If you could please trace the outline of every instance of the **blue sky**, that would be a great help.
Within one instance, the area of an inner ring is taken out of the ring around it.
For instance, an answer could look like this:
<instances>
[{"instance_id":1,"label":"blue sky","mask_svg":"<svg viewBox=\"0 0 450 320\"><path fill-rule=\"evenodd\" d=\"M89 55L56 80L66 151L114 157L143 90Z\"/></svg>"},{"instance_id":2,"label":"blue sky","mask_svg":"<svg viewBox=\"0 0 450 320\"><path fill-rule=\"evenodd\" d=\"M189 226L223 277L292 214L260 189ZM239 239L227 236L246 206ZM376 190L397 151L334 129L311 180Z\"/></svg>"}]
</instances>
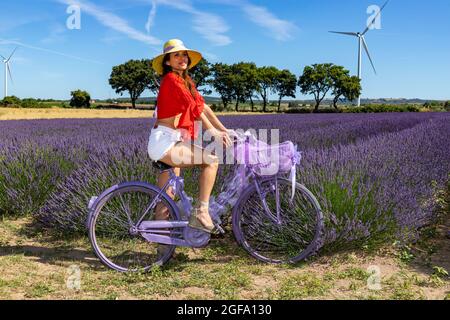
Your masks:
<instances>
[{"instance_id":1,"label":"blue sky","mask_svg":"<svg viewBox=\"0 0 450 320\"><path fill-rule=\"evenodd\" d=\"M344 66L355 75L357 71L357 39L328 33L329 30L358 32L364 30L369 16L367 10L370 5L382 5L385 0L318 0L314 1L298 0L260 1L248 0L16 0L2 3L0 14L0 54L7 57L15 47L19 47L11 62L14 83L9 82L9 94L24 97L68 99L71 91L79 88L90 92L93 98L112 98L117 96L107 83L112 67L132 59L151 58L160 52L165 41L172 38L182 39L188 47L198 50L211 62L235 63L241 61L255 62L259 66L272 65L281 69L288 69L298 77L307 64L330 62ZM378 75L374 74L366 55L363 56L363 98L399 98L450 99L449 81L450 69L450 18L450 0L417 1L391 0L381 15L381 29L368 31L366 38ZM81 7L80 29L70 30L65 24L70 15L65 11L73 3ZM0 96L3 97L3 78L4 66L0 65ZM311 98L297 91L297 99Z\"/></svg>"}]
</instances>

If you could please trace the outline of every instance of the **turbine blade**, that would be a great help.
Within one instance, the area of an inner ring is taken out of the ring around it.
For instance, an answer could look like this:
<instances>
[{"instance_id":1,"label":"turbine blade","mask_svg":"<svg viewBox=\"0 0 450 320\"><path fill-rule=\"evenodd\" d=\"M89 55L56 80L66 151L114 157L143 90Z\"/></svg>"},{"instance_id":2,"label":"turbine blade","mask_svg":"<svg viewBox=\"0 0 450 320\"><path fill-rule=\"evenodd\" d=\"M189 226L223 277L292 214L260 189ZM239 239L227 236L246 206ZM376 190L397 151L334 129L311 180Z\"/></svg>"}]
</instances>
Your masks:
<instances>
[{"instance_id":1,"label":"turbine blade","mask_svg":"<svg viewBox=\"0 0 450 320\"><path fill-rule=\"evenodd\" d=\"M17 49L19 47L16 47L11 54L7 60L9 63L9 61Z\"/></svg>"},{"instance_id":2,"label":"turbine blade","mask_svg":"<svg viewBox=\"0 0 450 320\"><path fill-rule=\"evenodd\" d=\"M376 75L377 73L372 60L371 58L367 44L364 38L365 37L361 37L363 44L365 50L368 56L372 66L375 73Z\"/></svg>"},{"instance_id":3,"label":"turbine blade","mask_svg":"<svg viewBox=\"0 0 450 320\"><path fill-rule=\"evenodd\" d=\"M385 6L388 4L389 0L387 0L375 17L373 18L371 22L362 33L362 35L364 35L368 32L370 28L375 22L378 17L381 13Z\"/></svg>"},{"instance_id":4,"label":"turbine blade","mask_svg":"<svg viewBox=\"0 0 450 320\"><path fill-rule=\"evenodd\" d=\"M14 83L11 72L10 68L9 63L6 63L6 65L8 72L10 78L12 83Z\"/></svg>"},{"instance_id":5,"label":"turbine blade","mask_svg":"<svg viewBox=\"0 0 450 320\"><path fill-rule=\"evenodd\" d=\"M332 31L328 31L331 33L342 34L344 35L357 36L357 33L351 32L342 32Z\"/></svg>"},{"instance_id":6,"label":"turbine blade","mask_svg":"<svg viewBox=\"0 0 450 320\"><path fill-rule=\"evenodd\" d=\"M2 55L0 53L0 57L4 58L2 59L5 60L7 59Z\"/></svg>"}]
</instances>

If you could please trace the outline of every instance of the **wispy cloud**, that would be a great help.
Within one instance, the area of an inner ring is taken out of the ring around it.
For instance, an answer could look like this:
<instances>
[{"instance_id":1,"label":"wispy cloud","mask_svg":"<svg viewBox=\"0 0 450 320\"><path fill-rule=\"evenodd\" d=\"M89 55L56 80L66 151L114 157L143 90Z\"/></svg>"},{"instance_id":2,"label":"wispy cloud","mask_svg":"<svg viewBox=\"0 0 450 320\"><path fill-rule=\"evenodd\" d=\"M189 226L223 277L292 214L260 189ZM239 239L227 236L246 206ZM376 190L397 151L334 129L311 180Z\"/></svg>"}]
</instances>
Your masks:
<instances>
[{"instance_id":1,"label":"wispy cloud","mask_svg":"<svg viewBox=\"0 0 450 320\"><path fill-rule=\"evenodd\" d=\"M26 66L31 64L33 62L29 59L21 56L19 56L15 54L11 59L11 60L14 65L24 65Z\"/></svg>"},{"instance_id":2,"label":"wispy cloud","mask_svg":"<svg viewBox=\"0 0 450 320\"><path fill-rule=\"evenodd\" d=\"M0 17L0 32L3 33L23 26L42 21L46 19L46 17L42 16L26 16L20 17L3 12L1 16Z\"/></svg>"},{"instance_id":3,"label":"wispy cloud","mask_svg":"<svg viewBox=\"0 0 450 320\"><path fill-rule=\"evenodd\" d=\"M66 40L65 33L67 29L62 25L61 24L57 24L52 27L52 28L49 35L45 38L41 40L42 43L47 44L58 42L61 42Z\"/></svg>"},{"instance_id":4,"label":"wispy cloud","mask_svg":"<svg viewBox=\"0 0 450 320\"><path fill-rule=\"evenodd\" d=\"M219 57L216 55L212 53L204 51L202 51L202 55L210 62L217 62L219 61Z\"/></svg>"},{"instance_id":5,"label":"wispy cloud","mask_svg":"<svg viewBox=\"0 0 450 320\"><path fill-rule=\"evenodd\" d=\"M247 0L207 0L211 3L233 6L237 7L244 12L245 16L249 18L255 24L269 31L269 35L277 40L284 41L290 40L299 29L294 23L281 19L271 12L265 7L253 4Z\"/></svg>"},{"instance_id":6,"label":"wispy cloud","mask_svg":"<svg viewBox=\"0 0 450 320\"><path fill-rule=\"evenodd\" d=\"M156 14L156 1L154 0L152 0L152 6L150 11L149 14L147 22L145 26L145 28L147 31L147 33L150 33L150 30L154 23L155 18Z\"/></svg>"},{"instance_id":7,"label":"wispy cloud","mask_svg":"<svg viewBox=\"0 0 450 320\"><path fill-rule=\"evenodd\" d=\"M149 35L139 31L130 26L127 21L116 15L108 12L105 10L87 1L75 0L57 0L58 2L69 5L75 5L79 6L82 12L88 14L92 16L103 25L116 31L124 34L130 38L147 44L154 45L159 45L163 42L161 40Z\"/></svg>"},{"instance_id":8,"label":"wispy cloud","mask_svg":"<svg viewBox=\"0 0 450 320\"><path fill-rule=\"evenodd\" d=\"M20 41L13 39L4 39L0 38L0 45L14 45L23 47L31 49L49 53L59 55L68 58L78 60L84 62L86 62L98 64L102 64L104 63L93 60L83 58L68 54L44 48L31 45L29 45Z\"/></svg>"},{"instance_id":9,"label":"wispy cloud","mask_svg":"<svg viewBox=\"0 0 450 320\"><path fill-rule=\"evenodd\" d=\"M294 31L298 30L296 25L292 23L278 18L267 9L267 8L250 4L248 3L243 3L241 6L242 10L246 13L252 22L268 30L270 34L269 35L277 40L284 41L292 39Z\"/></svg>"},{"instance_id":10,"label":"wispy cloud","mask_svg":"<svg viewBox=\"0 0 450 320\"><path fill-rule=\"evenodd\" d=\"M149 20L153 22L156 12L156 5L164 5L191 14L193 17L193 29L208 41L214 45L221 46L229 45L233 41L225 33L230 29L226 22L219 16L214 14L198 10L194 7L190 1L186 0L152 0L152 7L149 16Z\"/></svg>"},{"instance_id":11,"label":"wispy cloud","mask_svg":"<svg viewBox=\"0 0 450 320\"><path fill-rule=\"evenodd\" d=\"M194 14L194 30L200 34L206 39L210 42L216 45L221 46L229 45L232 41L225 33L230 29L220 17L209 13L196 11Z\"/></svg>"}]
</instances>

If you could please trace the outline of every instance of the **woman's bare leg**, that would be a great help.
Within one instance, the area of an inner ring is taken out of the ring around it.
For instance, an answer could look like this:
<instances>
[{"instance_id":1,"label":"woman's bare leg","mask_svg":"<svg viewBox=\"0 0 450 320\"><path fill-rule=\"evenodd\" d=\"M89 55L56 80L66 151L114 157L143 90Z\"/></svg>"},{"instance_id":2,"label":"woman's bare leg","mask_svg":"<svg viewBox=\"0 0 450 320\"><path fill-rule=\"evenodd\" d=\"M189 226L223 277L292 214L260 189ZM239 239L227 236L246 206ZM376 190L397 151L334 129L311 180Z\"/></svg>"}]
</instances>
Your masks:
<instances>
[{"instance_id":1,"label":"woman's bare leg","mask_svg":"<svg viewBox=\"0 0 450 320\"><path fill-rule=\"evenodd\" d=\"M155 212L155 220L168 220L169 216L167 206L166 208L162 202L161 202L157 204ZM157 186L161 189L162 189L169 179L170 175L168 171L164 171L159 174L158 179ZM173 192L172 187L167 187L166 192L173 200L175 196ZM179 167L175 167L173 170L176 175L179 176L181 171Z\"/></svg>"},{"instance_id":2,"label":"woman's bare leg","mask_svg":"<svg viewBox=\"0 0 450 320\"><path fill-rule=\"evenodd\" d=\"M185 168L201 165L201 169L199 195L199 201L208 202L214 185L218 169L218 157L212 154L207 152L202 148L193 144L181 143L177 143L160 161L165 163L174 167ZM207 209L200 212L197 217L205 225L211 225L212 223L208 210Z\"/></svg>"},{"instance_id":3,"label":"woman's bare leg","mask_svg":"<svg viewBox=\"0 0 450 320\"><path fill-rule=\"evenodd\" d=\"M201 201L208 202L214 185L218 169L218 162L214 162L214 163L207 165L203 165L200 177L200 181L199 200Z\"/></svg>"}]
</instances>

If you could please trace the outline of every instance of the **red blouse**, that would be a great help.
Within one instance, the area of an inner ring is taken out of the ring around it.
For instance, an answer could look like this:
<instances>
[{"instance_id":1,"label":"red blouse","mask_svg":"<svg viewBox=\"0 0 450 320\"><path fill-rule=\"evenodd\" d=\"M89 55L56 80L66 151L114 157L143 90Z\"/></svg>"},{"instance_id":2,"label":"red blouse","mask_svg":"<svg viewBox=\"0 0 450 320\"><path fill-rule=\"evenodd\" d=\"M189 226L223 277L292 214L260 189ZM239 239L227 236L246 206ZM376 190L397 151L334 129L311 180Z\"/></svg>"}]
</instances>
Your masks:
<instances>
[{"instance_id":1,"label":"red blouse","mask_svg":"<svg viewBox=\"0 0 450 320\"><path fill-rule=\"evenodd\" d=\"M196 98L194 99L190 91L186 88L184 80L172 71L164 76L161 82L159 92L157 99L157 118L160 119L169 118L181 114L177 128L185 129L186 130L181 130L184 138L196 139L198 135L198 128L194 121L198 120L204 108L204 99L198 92L193 85L196 94Z\"/></svg>"}]
</instances>

